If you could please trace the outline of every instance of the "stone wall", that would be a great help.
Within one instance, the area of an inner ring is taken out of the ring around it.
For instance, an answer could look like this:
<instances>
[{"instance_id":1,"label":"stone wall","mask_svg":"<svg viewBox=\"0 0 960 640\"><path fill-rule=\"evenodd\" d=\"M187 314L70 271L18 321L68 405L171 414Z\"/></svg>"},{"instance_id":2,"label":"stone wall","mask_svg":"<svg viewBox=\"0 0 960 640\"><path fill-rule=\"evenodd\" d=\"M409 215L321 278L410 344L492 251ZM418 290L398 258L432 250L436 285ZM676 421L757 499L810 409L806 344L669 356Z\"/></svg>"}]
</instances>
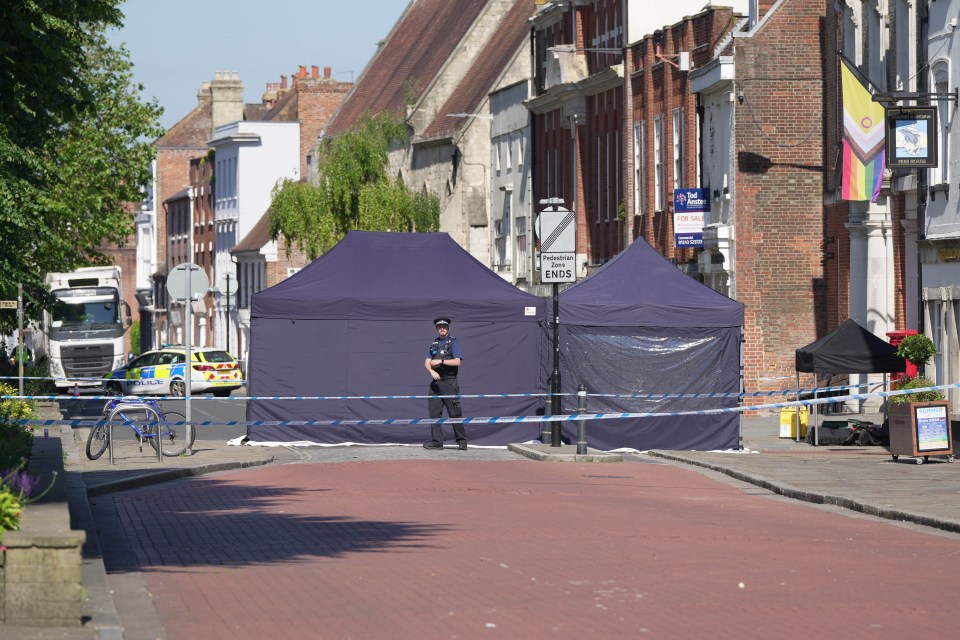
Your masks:
<instances>
[{"instance_id":1,"label":"stone wall","mask_svg":"<svg viewBox=\"0 0 960 640\"><path fill-rule=\"evenodd\" d=\"M82 546L85 541L85 531L71 530L61 441L59 437L44 438L42 431L35 436L29 472L40 477L39 487L47 487L56 471L56 481L51 491L40 500L24 508L19 531L6 531L3 537L4 551L0 552L0 622L12 626L56 627L80 626L81 622L82 582Z\"/></svg>"}]
</instances>

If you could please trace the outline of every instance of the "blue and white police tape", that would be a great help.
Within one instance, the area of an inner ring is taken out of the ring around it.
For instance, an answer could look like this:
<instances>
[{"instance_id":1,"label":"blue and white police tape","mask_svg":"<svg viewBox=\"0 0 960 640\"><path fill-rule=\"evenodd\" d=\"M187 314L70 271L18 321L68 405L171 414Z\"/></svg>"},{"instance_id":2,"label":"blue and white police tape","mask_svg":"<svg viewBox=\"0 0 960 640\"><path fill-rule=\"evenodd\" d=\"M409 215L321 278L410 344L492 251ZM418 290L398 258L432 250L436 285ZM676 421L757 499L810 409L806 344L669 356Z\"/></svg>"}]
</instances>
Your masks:
<instances>
[{"instance_id":1,"label":"blue and white police tape","mask_svg":"<svg viewBox=\"0 0 960 640\"><path fill-rule=\"evenodd\" d=\"M880 386L880 382L838 386L807 388L773 391L751 392L655 394L651 393L615 394L606 394L590 393L589 397L625 399L648 399L652 400L671 399L704 399L789 396L829 393L869 386ZM449 396L417 395L377 395L355 396L232 396L225 398L200 395L191 395L191 400L376 400L425 399L433 397L452 397L464 399L477 398L542 397L550 396L549 391L528 393L472 394L464 394ZM0 397L0 399L45 400L65 400L70 401L85 400L114 400L116 395L12 395ZM183 396L148 396L154 400L161 401L184 400ZM561 393L556 395L569 397L578 395L575 393Z\"/></svg>"},{"instance_id":2,"label":"blue and white police tape","mask_svg":"<svg viewBox=\"0 0 960 640\"><path fill-rule=\"evenodd\" d=\"M365 419L222 421L218 420L190 421L194 426L303 426L378 425L382 426L399 425L416 425L460 423L474 425L537 422L559 422L582 420L597 420L641 418L677 417L703 415L717 415L829 404L880 397L888 397L951 389L960 387L960 383L912 389L839 396L832 397L754 405L683 411L659 412L631 412L558 414L546 416L500 416L445 418L401 418ZM45 420L23 419L11 422L35 426L95 426L101 420ZM168 423L174 425L186 424L185 420ZM113 424L127 424L114 420Z\"/></svg>"}]
</instances>

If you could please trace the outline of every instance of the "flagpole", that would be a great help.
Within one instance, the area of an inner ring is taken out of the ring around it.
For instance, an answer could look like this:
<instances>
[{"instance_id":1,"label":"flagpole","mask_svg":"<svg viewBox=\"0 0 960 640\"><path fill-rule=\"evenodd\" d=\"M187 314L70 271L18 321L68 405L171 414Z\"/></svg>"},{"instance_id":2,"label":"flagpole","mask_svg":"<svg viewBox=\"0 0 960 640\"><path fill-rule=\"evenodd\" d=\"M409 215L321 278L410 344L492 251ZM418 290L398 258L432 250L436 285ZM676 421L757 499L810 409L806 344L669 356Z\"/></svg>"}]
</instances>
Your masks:
<instances>
[{"instance_id":1,"label":"flagpole","mask_svg":"<svg viewBox=\"0 0 960 640\"><path fill-rule=\"evenodd\" d=\"M882 89L861 72L854 61L848 58L844 53L842 49L838 49L837 52L839 57L843 60L847 62L849 67L854 74L864 81L878 93L882 91Z\"/></svg>"}]
</instances>

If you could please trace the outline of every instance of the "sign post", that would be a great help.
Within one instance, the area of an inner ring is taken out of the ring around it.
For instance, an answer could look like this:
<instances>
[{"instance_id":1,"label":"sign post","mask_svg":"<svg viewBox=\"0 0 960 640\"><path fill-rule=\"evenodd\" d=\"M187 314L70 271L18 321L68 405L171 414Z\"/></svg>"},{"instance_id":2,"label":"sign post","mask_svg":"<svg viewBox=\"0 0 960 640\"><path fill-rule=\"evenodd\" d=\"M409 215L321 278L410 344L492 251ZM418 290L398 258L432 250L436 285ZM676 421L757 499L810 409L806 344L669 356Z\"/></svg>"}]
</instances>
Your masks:
<instances>
[{"instance_id":1,"label":"sign post","mask_svg":"<svg viewBox=\"0 0 960 640\"><path fill-rule=\"evenodd\" d=\"M24 338L23 287L22 283L18 285L18 293L17 300L6 300L0 301L0 309L17 310L18 322L18 339L14 348L18 367L18 386L19 396L24 396L23 369L23 365L25 349ZM1 356L6 357L5 351Z\"/></svg>"},{"instance_id":2,"label":"sign post","mask_svg":"<svg viewBox=\"0 0 960 640\"><path fill-rule=\"evenodd\" d=\"M18 355L17 359L18 365L18 389L20 397L24 395L23 363L24 361L24 339L23 316L23 286L21 282L18 285L17 309L18 321Z\"/></svg>"},{"instance_id":3,"label":"sign post","mask_svg":"<svg viewBox=\"0 0 960 640\"><path fill-rule=\"evenodd\" d=\"M185 361L184 373L185 381L185 415L187 423L186 429L193 430L190 399L192 382L192 331L193 325L192 312L193 302L202 298L206 293L209 287L209 278L201 267L192 263L181 263L172 270L167 279L167 291L174 300L183 302L186 310L184 321ZM186 455L192 455L190 434L187 432Z\"/></svg>"},{"instance_id":4,"label":"sign post","mask_svg":"<svg viewBox=\"0 0 960 640\"><path fill-rule=\"evenodd\" d=\"M226 273L218 283L217 289L222 292L224 292L224 300L226 308L225 315L226 345L226 351L230 352L230 320L229 316L231 304L231 291L230 287L231 277L231 273Z\"/></svg>"},{"instance_id":5,"label":"sign post","mask_svg":"<svg viewBox=\"0 0 960 640\"><path fill-rule=\"evenodd\" d=\"M562 206L564 201L560 198L550 198L540 201L540 205L547 205L547 209L543 210L536 220L536 231L540 244L540 262L541 282L552 283L553 313L553 370L551 376L551 415L562 414L561 401L561 377L559 367L559 283L576 282L576 214ZM552 447L561 447L560 422L551 422L550 438ZM541 436L542 442L546 436L546 429Z\"/></svg>"}]
</instances>

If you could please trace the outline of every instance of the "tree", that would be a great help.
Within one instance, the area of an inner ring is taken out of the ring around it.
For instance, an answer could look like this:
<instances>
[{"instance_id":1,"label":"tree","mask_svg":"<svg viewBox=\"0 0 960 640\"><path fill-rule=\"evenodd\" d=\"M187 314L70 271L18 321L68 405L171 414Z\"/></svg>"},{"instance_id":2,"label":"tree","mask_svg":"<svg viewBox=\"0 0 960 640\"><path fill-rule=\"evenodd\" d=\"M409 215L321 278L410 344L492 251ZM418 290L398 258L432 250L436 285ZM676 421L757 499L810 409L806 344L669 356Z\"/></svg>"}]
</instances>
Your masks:
<instances>
[{"instance_id":1,"label":"tree","mask_svg":"<svg viewBox=\"0 0 960 640\"><path fill-rule=\"evenodd\" d=\"M317 163L318 180L316 184L287 180L279 183L273 192L271 206L271 237L276 239L283 234L288 252L294 243L312 260L335 245L349 230L390 231L436 231L439 227L439 198L433 194L411 192L402 181L387 175L388 154L392 146L404 143L406 138L406 126L402 119L392 114L382 113L375 116L364 117L356 128L330 141L322 151Z\"/></svg>"},{"instance_id":2,"label":"tree","mask_svg":"<svg viewBox=\"0 0 960 640\"><path fill-rule=\"evenodd\" d=\"M46 300L43 276L48 271L68 271L77 267L106 261L98 249L104 242L122 244L133 230L133 216L126 203L141 201L155 151L149 140L163 135L158 120L162 109L154 102L141 102L142 86L132 84L130 59L125 49L109 47L103 33L106 24L114 24L110 10L120 3L103 0L84 3L25 2L12 4L23 10L17 16L38 20L37 24L22 26L13 36L21 35L31 44L37 33L48 33L50 23L60 28L52 32L69 42L52 41L48 47L61 52L53 57L59 66L37 74L37 85L28 90L24 84L32 81L7 60L13 28L7 25L0 26L0 87L15 87L14 98L8 105L5 93L0 118L0 238L5 248L0 254L0 298L15 297L18 282L24 284L27 299L38 301ZM39 8L48 5L75 7L76 17L52 16ZM69 89L46 96L41 89L60 81L61 72ZM29 56L29 65L38 65L43 55ZM3 16L17 12L4 5ZM27 121L30 113L37 115L35 124ZM89 14L100 21L90 22L83 17Z\"/></svg>"},{"instance_id":3,"label":"tree","mask_svg":"<svg viewBox=\"0 0 960 640\"><path fill-rule=\"evenodd\" d=\"M119 8L123 0L86 0L82 2L57 0L18 0L0 3L0 97L0 138L20 147L34 147L42 144L51 130L72 121L96 100L84 77L86 66L86 49L93 37L108 27L121 26L123 16Z\"/></svg>"}]
</instances>

